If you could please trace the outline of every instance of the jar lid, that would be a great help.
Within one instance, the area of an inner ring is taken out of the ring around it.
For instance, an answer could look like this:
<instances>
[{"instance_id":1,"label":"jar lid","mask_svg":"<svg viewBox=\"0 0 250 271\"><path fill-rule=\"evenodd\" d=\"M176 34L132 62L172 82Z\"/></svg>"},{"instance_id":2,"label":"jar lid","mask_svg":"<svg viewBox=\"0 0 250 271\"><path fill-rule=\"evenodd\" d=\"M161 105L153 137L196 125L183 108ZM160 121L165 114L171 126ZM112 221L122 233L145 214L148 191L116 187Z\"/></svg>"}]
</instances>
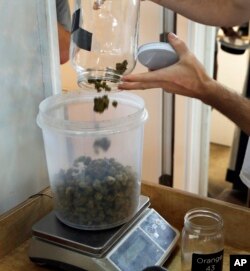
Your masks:
<instances>
[{"instance_id":1,"label":"jar lid","mask_svg":"<svg viewBox=\"0 0 250 271\"><path fill-rule=\"evenodd\" d=\"M178 57L175 51L172 46L168 43L164 42L154 42L152 43L148 43L143 45L139 47L137 56L140 63L147 67L148 67L149 70L155 70L170 66L177 62L179 58Z\"/></svg>"}]
</instances>

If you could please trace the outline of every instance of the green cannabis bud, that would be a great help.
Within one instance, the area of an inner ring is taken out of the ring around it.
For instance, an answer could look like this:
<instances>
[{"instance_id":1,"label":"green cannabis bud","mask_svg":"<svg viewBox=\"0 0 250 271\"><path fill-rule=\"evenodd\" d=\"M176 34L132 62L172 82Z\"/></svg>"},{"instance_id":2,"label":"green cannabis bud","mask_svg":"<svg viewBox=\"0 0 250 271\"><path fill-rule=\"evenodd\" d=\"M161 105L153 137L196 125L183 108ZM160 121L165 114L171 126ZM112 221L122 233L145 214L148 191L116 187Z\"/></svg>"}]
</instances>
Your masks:
<instances>
[{"instance_id":1,"label":"green cannabis bud","mask_svg":"<svg viewBox=\"0 0 250 271\"><path fill-rule=\"evenodd\" d=\"M109 103L109 99L107 95L104 95L104 96L96 98L94 98L94 111L99 113L103 113L107 108L108 110ZM93 84L98 93L102 91L102 90L107 91L111 91L111 87L108 85L106 80L96 79L88 79L88 83L91 84ZM116 63L116 68L114 72L120 75L121 75L125 72L127 68L128 62L129 61L125 60L124 61L120 63ZM113 101L112 104L112 106L116 108L118 104L118 102L117 101Z\"/></svg>"},{"instance_id":2,"label":"green cannabis bud","mask_svg":"<svg viewBox=\"0 0 250 271\"><path fill-rule=\"evenodd\" d=\"M100 149L101 149L106 152L109 148L111 144L110 140L106 137L102 137L104 138L96 139L93 145L93 147L95 151L95 153L97 153L98 154Z\"/></svg>"},{"instance_id":3,"label":"green cannabis bud","mask_svg":"<svg viewBox=\"0 0 250 271\"><path fill-rule=\"evenodd\" d=\"M90 84L94 84L95 86L95 90L96 88L97 92L101 92L103 90L107 91L111 91L111 88L108 86L106 81L103 81L99 79L88 79L88 83Z\"/></svg>"},{"instance_id":4,"label":"green cannabis bud","mask_svg":"<svg viewBox=\"0 0 250 271\"><path fill-rule=\"evenodd\" d=\"M121 75L125 72L127 68L128 62L129 61L125 60L121 63L117 63L116 66L116 73L121 74Z\"/></svg>"},{"instance_id":5,"label":"green cannabis bud","mask_svg":"<svg viewBox=\"0 0 250 271\"><path fill-rule=\"evenodd\" d=\"M133 214L138 204L137 200L140 192L140 185L136 172L129 166L124 166L113 158L93 159L87 156L81 156L74 161L73 166L66 170L60 170L56 176L55 185L55 193L57 214L64 220L77 225L81 225L89 227L101 227L114 224L125 219Z\"/></svg>"},{"instance_id":6,"label":"green cannabis bud","mask_svg":"<svg viewBox=\"0 0 250 271\"><path fill-rule=\"evenodd\" d=\"M116 108L118 104L118 102L117 101L113 101L112 103L113 107L115 107Z\"/></svg>"},{"instance_id":7,"label":"green cannabis bud","mask_svg":"<svg viewBox=\"0 0 250 271\"><path fill-rule=\"evenodd\" d=\"M109 99L107 95L105 95L101 97L95 97L94 100L94 107L93 109L95 112L102 113L108 108L109 104Z\"/></svg>"}]
</instances>

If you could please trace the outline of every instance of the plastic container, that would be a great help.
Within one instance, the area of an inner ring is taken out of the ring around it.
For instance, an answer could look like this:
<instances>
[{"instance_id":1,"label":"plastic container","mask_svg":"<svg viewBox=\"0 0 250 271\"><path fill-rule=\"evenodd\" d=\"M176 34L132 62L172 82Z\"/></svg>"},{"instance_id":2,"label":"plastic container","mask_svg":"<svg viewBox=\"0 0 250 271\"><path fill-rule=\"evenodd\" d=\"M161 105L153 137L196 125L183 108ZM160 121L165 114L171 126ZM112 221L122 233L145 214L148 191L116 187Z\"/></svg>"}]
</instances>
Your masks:
<instances>
[{"instance_id":1,"label":"plastic container","mask_svg":"<svg viewBox=\"0 0 250 271\"><path fill-rule=\"evenodd\" d=\"M127 222L136 212L139 204L143 141L144 124L148 115L142 99L134 94L122 92L110 95L110 102L115 99L119 105L115 108L111 106L102 114L93 112L93 99L97 94L81 91L75 91L70 93L51 96L40 103L37 123L42 129L49 176L54 199L54 205L56 216L66 225L76 228L90 230L98 230L111 228Z\"/></svg>"},{"instance_id":2,"label":"plastic container","mask_svg":"<svg viewBox=\"0 0 250 271\"><path fill-rule=\"evenodd\" d=\"M134 69L136 62L136 58L138 43L138 20L139 16L140 0L75 0L72 24L72 29L70 51L70 57L72 65L77 74L78 85L82 88L95 89L97 84L105 85L98 90L107 91L117 91L117 84L120 82L121 76L129 73Z\"/></svg>"}]
</instances>

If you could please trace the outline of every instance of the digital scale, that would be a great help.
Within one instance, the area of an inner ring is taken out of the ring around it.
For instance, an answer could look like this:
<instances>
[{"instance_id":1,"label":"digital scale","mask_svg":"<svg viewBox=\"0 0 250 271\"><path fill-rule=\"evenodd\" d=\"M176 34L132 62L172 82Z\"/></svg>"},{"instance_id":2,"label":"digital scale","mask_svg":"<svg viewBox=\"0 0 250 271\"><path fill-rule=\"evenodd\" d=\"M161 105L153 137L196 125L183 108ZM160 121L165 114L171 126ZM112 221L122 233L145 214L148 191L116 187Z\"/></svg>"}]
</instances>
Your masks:
<instances>
[{"instance_id":1,"label":"digital scale","mask_svg":"<svg viewBox=\"0 0 250 271\"><path fill-rule=\"evenodd\" d=\"M101 271L105 270L112 271L140 271L149 266L162 266L174 248L179 238L180 233L153 209L149 207L150 203L148 197L140 196L140 202L138 211L134 217L128 222L118 227L106 230L88 231L75 229L65 225L57 219L53 211L33 226L33 235L29 250L29 256L32 262L42 265L46 265L59 268L63 270L78 271L86 270L91 271Z\"/></svg>"}]
</instances>

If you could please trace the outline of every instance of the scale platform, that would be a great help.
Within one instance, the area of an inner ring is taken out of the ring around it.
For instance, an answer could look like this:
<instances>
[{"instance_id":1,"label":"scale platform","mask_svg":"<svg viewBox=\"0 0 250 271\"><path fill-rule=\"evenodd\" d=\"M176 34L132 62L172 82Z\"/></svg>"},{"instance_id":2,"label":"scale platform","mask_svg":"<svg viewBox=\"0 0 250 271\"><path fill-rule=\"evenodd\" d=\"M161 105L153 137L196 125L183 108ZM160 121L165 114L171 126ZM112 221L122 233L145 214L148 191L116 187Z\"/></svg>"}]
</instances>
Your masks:
<instances>
[{"instance_id":1,"label":"scale platform","mask_svg":"<svg viewBox=\"0 0 250 271\"><path fill-rule=\"evenodd\" d=\"M38 264L56 267L62 270L79 271L101 271L105 270L114 271L140 271L149 266L157 265L161 266L166 260L175 246L179 238L179 232L175 229L154 210L149 208L150 203L148 197L140 196L140 202L137 214L128 222L118 227L106 230L89 231L76 229L70 227L59 221L53 211L46 216L33 226L33 235L29 250L29 256L32 261Z\"/></svg>"}]
</instances>

